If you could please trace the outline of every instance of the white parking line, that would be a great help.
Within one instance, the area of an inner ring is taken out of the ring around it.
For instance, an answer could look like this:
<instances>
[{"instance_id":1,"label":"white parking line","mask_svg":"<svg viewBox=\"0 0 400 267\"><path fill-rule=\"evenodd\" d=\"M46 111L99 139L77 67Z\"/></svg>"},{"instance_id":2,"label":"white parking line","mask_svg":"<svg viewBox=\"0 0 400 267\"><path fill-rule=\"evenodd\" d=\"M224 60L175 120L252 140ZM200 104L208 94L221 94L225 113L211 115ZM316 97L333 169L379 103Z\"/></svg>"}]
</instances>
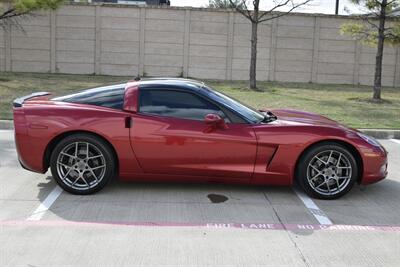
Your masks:
<instances>
[{"instance_id":1,"label":"white parking line","mask_svg":"<svg viewBox=\"0 0 400 267\"><path fill-rule=\"evenodd\" d=\"M294 190L296 194L304 204L311 213L317 220L321 225L330 225L334 224L332 222L327 216L315 203L315 202L304 193L294 188L293 190Z\"/></svg>"},{"instance_id":2,"label":"white parking line","mask_svg":"<svg viewBox=\"0 0 400 267\"><path fill-rule=\"evenodd\" d=\"M57 185L50 193L46 198L38 207L27 219L27 220L32 221L37 221L41 219L44 215L45 213L51 206L60 195L61 194L63 190Z\"/></svg>"},{"instance_id":3,"label":"white parking line","mask_svg":"<svg viewBox=\"0 0 400 267\"><path fill-rule=\"evenodd\" d=\"M0 129L0 133L1 133L5 132L3 133L8 132L6 133L11 132L15 131L12 129L11 129Z\"/></svg>"},{"instance_id":4,"label":"white parking line","mask_svg":"<svg viewBox=\"0 0 400 267\"><path fill-rule=\"evenodd\" d=\"M400 140L396 139L390 139L390 141L400 144Z\"/></svg>"}]
</instances>

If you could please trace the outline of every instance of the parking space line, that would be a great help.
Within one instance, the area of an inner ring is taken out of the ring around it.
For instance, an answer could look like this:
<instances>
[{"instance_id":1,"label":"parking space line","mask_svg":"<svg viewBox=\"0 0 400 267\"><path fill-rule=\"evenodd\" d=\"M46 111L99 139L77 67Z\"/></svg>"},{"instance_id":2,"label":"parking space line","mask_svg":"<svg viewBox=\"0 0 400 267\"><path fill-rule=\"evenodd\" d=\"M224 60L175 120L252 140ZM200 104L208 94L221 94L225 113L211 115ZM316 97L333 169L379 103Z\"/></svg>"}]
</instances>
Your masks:
<instances>
[{"instance_id":1,"label":"parking space line","mask_svg":"<svg viewBox=\"0 0 400 267\"><path fill-rule=\"evenodd\" d=\"M321 225L331 225L333 224L331 220L328 217L315 203L315 202L304 193L295 188L292 190L294 190L296 194L304 204L311 213L317 220Z\"/></svg>"},{"instance_id":2,"label":"parking space line","mask_svg":"<svg viewBox=\"0 0 400 267\"><path fill-rule=\"evenodd\" d=\"M46 212L56 200L59 197L63 190L57 185L50 193L46 198L38 207L27 219L29 221L37 221L41 219L44 215Z\"/></svg>"},{"instance_id":3,"label":"parking space line","mask_svg":"<svg viewBox=\"0 0 400 267\"><path fill-rule=\"evenodd\" d=\"M396 139L391 139L389 140L398 144L400 144L400 140Z\"/></svg>"}]
</instances>

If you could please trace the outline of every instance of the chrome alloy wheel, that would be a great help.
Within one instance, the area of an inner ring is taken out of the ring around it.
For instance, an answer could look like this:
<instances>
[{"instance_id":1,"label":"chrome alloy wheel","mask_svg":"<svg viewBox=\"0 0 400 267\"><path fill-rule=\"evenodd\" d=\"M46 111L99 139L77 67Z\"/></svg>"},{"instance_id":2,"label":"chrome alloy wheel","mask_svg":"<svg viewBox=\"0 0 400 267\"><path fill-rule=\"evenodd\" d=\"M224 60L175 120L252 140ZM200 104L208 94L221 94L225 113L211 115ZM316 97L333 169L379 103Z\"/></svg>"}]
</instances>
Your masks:
<instances>
[{"instance_id":1,"label":"chrome alloy wheel","mask_svg":"<svg viewBox=\"0 0 400 267\"><path fill-rule=\"evenodd\" d=\"M69 187L78 190L86 190L94 187L100 183L106 172L106 163L104 155L101 152L95 145L87 142L74 142L64 147L59 154L57 158L57 172L63 183Z\"/></svg>"},{"instance_id":2,"label":"chrome alloy wheel","mask_svg":"<svg viewBox=\"0 0 400 267\"><path fill-rule=\"evenodd\" d=\"M347 156L340 152L335 150L326 150L319 153L312 158L307 168L307 180L309 184L314 191L318 193L326 196L335 195L343 191L347 186L350 182L352 175L352 167L350 161Z\"/></svg>"}]
</instances>

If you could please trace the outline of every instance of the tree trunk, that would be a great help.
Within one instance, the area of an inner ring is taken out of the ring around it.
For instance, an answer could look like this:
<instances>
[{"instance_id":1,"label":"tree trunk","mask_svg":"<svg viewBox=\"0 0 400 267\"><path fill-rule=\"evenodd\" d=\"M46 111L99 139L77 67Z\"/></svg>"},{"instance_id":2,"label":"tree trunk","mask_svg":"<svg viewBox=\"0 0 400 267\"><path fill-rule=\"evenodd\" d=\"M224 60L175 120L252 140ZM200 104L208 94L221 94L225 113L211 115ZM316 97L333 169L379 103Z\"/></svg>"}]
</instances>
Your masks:
<instances>
[{"instance_id":1,"label":"tree trunk","mask_svg":"<svg viewBox=\"0 0 400 267\"><path fill-rule=\"evenodd\" d=\"M256 22L252 22L251 44L251 52L250 71L250 89L254 89L253 90L257 89L256 82L256 73L257 53L257 33L258 23Z\"/></svg>"},{"instance_id":2,"label":"tree trunk","mask_svg":"<svg viewBox=\"0 0 400 267\"><path fill-rule=\"evenodd\" d=\"M381 99L382 77L382 71L383 55L385 36L385 26L386 12L387 0L383 0L381 4L381 10L379 18L378 41L376 57L375 68L374 82L373 95L373 100L378 101L382 100Z\"/></svg>"}]
</instances>

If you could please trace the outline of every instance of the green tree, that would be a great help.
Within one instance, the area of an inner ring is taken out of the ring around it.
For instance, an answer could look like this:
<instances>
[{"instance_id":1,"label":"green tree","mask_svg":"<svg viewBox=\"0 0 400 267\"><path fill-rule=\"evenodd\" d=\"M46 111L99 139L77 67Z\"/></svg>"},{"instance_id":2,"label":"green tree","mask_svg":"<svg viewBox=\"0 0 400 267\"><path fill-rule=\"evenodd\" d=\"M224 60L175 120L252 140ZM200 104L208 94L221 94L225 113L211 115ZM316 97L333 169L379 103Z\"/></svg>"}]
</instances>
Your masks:
<instances>
[{"instance_id":1,"label":"green tree","mask_svg":"<svg viewBox=\"0 0 400 267\"><path fill-rule=\"evenodd\" d=\"M260 10L260 0L250 0L251 4L247 4L248 1L244 0L237 1L229 0L232 6L241 14L250 21L251 25L251 49L249 77L249 85L250 89L257 90L256 79L257 53L257 44L258 26L260 23L278 18L288 14L297 8L301 6L306 4L313 0L275 0L272 2L273 6L269 10L265 11ZM277 10L283 8L286 10L282 12L276 12Z\"/></svg>"},{"instance_id":2,"label":"green tree","mask_svg":"<svg viewBox=\"0 0 400 267\"><path fill-rule=\"evenodd\" d=\"M30 14L35 11L42 10L51 9L55 9L61 5L64 0L0 0L0 25L4 25L5 21L16 21L16 19Z\"/></svg>"},{"instance_id":3,"label":"green tree","mask_svg":"<svg viewBox=\"0 0 400 267\"><path fill-rule=\"evenodd\" d=\"M241 7L242 3L242 1L240 0L232 0L233 4L228 0L209 0L209 2L208 7L211 8L222 8L220 9L227 8L234 8L237 6Z\"/></svg>"},{"instance_id":4,"label":"green tree","mask_svg":"<svg viewBox=\"0 0 400 267\"><path fill-rule=\"evenodd\" d=\"M360 10L366 13L359 16L362 22L356 22L346 23L341 26L341 33L349 35L365 44L373 45L377 46L377 50L376 54L373 92L373 96L372 100L375 102L381 102L382 76L382 69L384 45L385 43L394 44L400 43L400 25L394 17L398 10L396 11L400 4L400 0L350 0L355 4L360 5Z\"/></svg>"}]
</instances>

